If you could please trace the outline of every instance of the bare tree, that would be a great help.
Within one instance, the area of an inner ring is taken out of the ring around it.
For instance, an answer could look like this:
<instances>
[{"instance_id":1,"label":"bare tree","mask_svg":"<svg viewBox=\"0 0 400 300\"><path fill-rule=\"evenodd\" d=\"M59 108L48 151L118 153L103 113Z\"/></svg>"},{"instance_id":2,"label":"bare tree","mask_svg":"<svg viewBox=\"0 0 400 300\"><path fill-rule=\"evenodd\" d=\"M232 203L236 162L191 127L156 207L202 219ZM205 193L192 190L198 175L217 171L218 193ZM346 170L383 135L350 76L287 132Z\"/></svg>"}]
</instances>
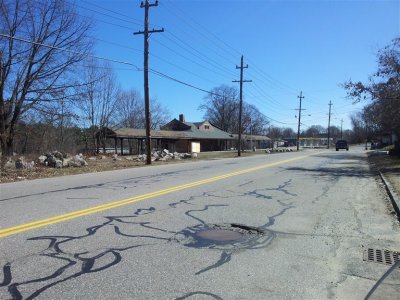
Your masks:
<instances>
[{"instance_id":1,"label":"bare tree","mask_svg":"<svg viewBox=\"0 0 400 300\"><path fill-rule=\"evenodd\" d=\"M118 126L124 127L135 128L145 128L145 124L144 101L140 93L136 90L132 89L128 91L123 91L119 93L115 107L116 113L117 122ZM165 124L170 120L171 116L169 111L164 107L155 99L151 99L151 105L150 109L151 119L151 129L156 129Z\"/></svg>"},{"instance_id":2,"label":"bare tree","mask_svg":"<svg viewBox=\"0 0 400 300\"><path fill-rule=\"evenodd\" d=\"M364 142L366 137L366 126L363 115L360 111L357 113L353 114L350 116L353 132L352 142L359 143Z\"/></svg>"},{"instance_id":3,"label":"bare tree","mask_svg":"<svg viewBox=\"0 0 400 300\"><path fill-rule=\"evenodd\" d=\"M81 100L77 104L81 114L81 122L84 127L89 129L88 132L90 136L86 138L91 140L92 147L97 148L98 146L95 134L99 132L100 143L105 147L105 140L104 131L99 130L116 124L116 119L115 106L117 102L117 98L120 90L117 81L116 77L109 63L99 64L94 60L87 61L87 64L83 76L86 83L84 86L80 86L76 92Z\"/></svg>"},{"instance_id":4,"label":"bare tree","mask_svg":"<svg viewBox=\"0 0 400 300\"><path fill-rule=\"evenodd\" d=\"M327 132L327 129L320 125L312 125L305 131L305 135L308 137L319 137Z\"/></svg>"},{"instance_id":5,"label":"bare tree","mask_svg":"<svg viewBox=\"0 0 400 300\"><path fill-rule=\"evenodd\" d=\"M238 108L239 98L238 92L236 88L225 85L220 86L215 88L204 99L205 103L199 106L199 109L205 111L204 118L206 119L216 126L225 131L233 133L237 133L238 129Z\"/></svg>"},{"instance_id":6,"label":"bare tree","mask_svg":"<svg viewBox=\"0 0 400 300\"><path fill-rule=\"evenodd\" d=\"M271 139L280 139L283 135L283 129L278 127L270 126L269 128L269 132L268 134Z\"/></svg>"},{"instance_id":7,"label":"bare tree","mask_svg":"<svg viewBox=\"0 0 400 300\"><path fill-rule=\"evenodd\" d=\"M364 100L368 100L369 104L364 107L362 116L367 130L371 132L376 131L394 131L400 136L400 49L400 37L396 37L392 43L378 52L378 69L369 79L367 83L349 81L344 83L344 87L347 91L348 97L353 99L357 102ZM368 133L366 138L370 138L370 133ZM397 145L400 154L400 144Z\"/></svg>"},{"instance_id":8,"label":"bare tree","mask_svg":"<svg viewBox=\"0 0 400 300\"><path fill-rule=\"evenodd\" d=\"M238 92L236 88L224 85L212 89L214 90L204 98L205 102L198 108L205 111L204 118L211 122L211 123L225 131L232 133L238 133L239 103ZM260 112L256 106L244 102L243 107L242 130L245 132L255 134L264 134L269 123L268 118Z\"/></svg>"},{"instance_id":9,"label":"bare tree","mask_svg":"<svg viewBox=\"0 0 400 300\"><path fill-rule=\"evenodd\" d=\"M264 115L260 112L256 106L244 102L243 105L243 122L242 127L244 132L250 133L256 135L261 135L266 134L267 128L270 122L268 120L265 115Z\"/></svg>"},{"instance_id":10,"label":"bare tree","mask_svg":"<svg viewBox=\"0 0 400 300\"><path fill-rule=\"evenodd\" d=\"M165 124L171 119L171 115L168 109L161 104L157 99L152 99L151 102L150 115L151 113L151 129L156 129Z\"/></svg>"},{"instance_id":11,"label":"bare tree","mask_svg":"<svg viewBox=\"0 0 400 300\"><path fill-rule=\"evenodd\" d=\"M144 101L139 92L132 89L128 91L122 91L118 94L115 108L117 121L118 126L129 128L145 128L144 102Z\"/></svg>"},{"instance_id":12,"label":"bare tree","mask_svg":"<svg viewBox=\"0 0 400 300\"><path fill-rule=\"evenodd\" d=\"M285 138L294 138L296 135L295 131L291 128L289 127L287 128L283 128L282 132L282 136Z\"/></svg>"},{"instance_id":13,"label":"bare tree","mask_svg":"<svg viewBox=\"0 0 400 300\"><path fill-rule=\"evenodd\" d=\"M40 105L42 110L47 110L47 103L58 100L60 92L68 95L70 88L78 84L77 80L72 71L76 72L76 66L85 56L92 47L87 34L91 26L89 21L79 17L74 6L70 2L63 0L2 0L0 4L0 25L2 29L0 39L0 140L3 164L7 155L12 155L16 126L22 116L32 109ZM64 51L60 49L67 49L70 51Z\"/></svg>"}]
</instances>

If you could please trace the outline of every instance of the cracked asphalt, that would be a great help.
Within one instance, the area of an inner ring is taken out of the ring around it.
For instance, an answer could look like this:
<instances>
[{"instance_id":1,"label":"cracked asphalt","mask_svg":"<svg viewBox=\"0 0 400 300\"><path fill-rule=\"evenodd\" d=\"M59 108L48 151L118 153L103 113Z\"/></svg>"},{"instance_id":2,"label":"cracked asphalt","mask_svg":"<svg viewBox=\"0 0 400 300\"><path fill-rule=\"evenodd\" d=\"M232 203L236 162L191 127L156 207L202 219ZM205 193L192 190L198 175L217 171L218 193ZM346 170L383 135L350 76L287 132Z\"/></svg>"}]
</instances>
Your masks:
<instances>
[{"instance_id":1,"label":"cracked asphalt","mask_svg":"<svg viewBox=\"0 0 400 300\"><path fill-rule=\"evenodd\" d=\"M400 251L400 226L392 212L389 199L379 179L370 172L363 149L354 147L350 151L318 150L207 161L87 174L4 184L0 185L0 225L2 230L24 224L31 224L21 231L0 238L0 299L363 299L390 266L363 260L363 251L368 248ZM196 240L197 233L219 225L239 224L258 229L261 234L251 235L244 239L221 242L213 240ZM400 271L395 269L377 289L370 299L396 299L400 292ZM134 197L139 195L151 195L136 201L75 217L53 224L50 218ZM36 228L31 222L47 219L47 224ZM175 187L188 185L180 189Z\"/></svg>"}]
</instances>

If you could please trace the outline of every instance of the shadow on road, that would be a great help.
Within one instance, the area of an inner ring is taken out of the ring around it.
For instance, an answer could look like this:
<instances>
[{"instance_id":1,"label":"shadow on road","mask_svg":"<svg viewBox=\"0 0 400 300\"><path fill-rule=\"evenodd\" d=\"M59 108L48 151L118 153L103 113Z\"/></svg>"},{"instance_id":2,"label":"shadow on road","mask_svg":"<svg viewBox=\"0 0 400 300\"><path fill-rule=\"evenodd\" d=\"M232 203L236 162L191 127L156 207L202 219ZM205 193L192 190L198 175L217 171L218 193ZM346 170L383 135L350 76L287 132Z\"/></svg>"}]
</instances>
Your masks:
<instances>
[{"instance_id":1,"label":"shadow on road","mask_svg":"<svg viewBox=\"0 0 400 300\"><path fill-rule=\"evenodd\" d=\"M375 176L374 171L373 173L368 164L368 160L367 156L363 156L355 154L337 155L332 155L332 153L325 154L321 154L315 155L315 157L324 158L331 160L324 163L324 164L318 167L311 168L299 167L288 167L284 169L290 171L307 172L313 174L313 176L321 176L334 178L345 177L350 177L367 178Z\"/></svg>"}]
</instances>

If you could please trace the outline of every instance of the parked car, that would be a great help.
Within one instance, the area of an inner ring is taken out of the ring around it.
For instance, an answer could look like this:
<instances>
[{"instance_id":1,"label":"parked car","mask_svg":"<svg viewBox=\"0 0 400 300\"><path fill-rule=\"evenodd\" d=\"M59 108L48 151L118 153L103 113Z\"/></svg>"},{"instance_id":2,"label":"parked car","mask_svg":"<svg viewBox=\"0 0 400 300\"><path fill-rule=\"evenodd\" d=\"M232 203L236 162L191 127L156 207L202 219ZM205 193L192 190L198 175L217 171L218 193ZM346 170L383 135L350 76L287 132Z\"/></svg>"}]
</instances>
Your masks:
<instances>
[{"instance_id":1,"label":"parked car","mask_svg":"<svg viewBox=\"0 0 400 300\"><path fill-rule=\"evenodd\" d=\"M346 149L348 152L349 148L348 144L346 140L338 140L336 143L336 151L339 151L339 149Z\"/></svg>"}]
</instances>

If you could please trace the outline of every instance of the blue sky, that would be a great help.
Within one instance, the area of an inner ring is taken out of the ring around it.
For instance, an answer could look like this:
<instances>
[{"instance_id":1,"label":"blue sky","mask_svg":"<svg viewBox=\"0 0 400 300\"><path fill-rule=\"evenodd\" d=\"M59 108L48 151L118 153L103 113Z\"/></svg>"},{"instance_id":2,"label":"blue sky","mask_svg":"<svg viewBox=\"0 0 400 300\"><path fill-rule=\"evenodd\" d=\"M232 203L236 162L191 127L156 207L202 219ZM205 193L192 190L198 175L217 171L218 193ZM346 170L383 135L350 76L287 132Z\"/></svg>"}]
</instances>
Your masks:
<instances>
[{"instance_id":1,"label":"blue sky","mask_svg":"<svg viewBox=\"0 0 400 300\"><path fill-rule=\"evenodd\" d=\"M314 125L328 126L328 101L333 103L331 124L338 126L343 118L343 129L351 128L349 115L362 107L364 103L353 105L340 84L349 79L365 81L376 69L376 52L400 34L400 1L321 0L317 1L284 0L280 1L256 0L159 0L159 6L150 8L150 28L164 28L166 32L150 35L150 68L197 87L208 90L223 84L237 86L232 80L239 80L239 72L236 68L242 54L249 68L245 70L244 77L254 82L244 84L244 100L257 106L270 119L273 126L297 128L296 109L299 104L297 96L302 91L305 97L303 101L302 128ZM84 0L77 2L80 14L94 17L96 24L92 35L98 39L95 51L97 55L129 62L141 68L143 64L143 36L132 33L143 29L144 9L140 9L140 0ZM164 105L176 119L182 112L188 121L201 121L204 113L197 108L204 102L205 93L170 80L150 74L150 95ZM143 95L143 74L126 65L113 64L122 88L139 90Z\"/></svg>"}]
</instances>

